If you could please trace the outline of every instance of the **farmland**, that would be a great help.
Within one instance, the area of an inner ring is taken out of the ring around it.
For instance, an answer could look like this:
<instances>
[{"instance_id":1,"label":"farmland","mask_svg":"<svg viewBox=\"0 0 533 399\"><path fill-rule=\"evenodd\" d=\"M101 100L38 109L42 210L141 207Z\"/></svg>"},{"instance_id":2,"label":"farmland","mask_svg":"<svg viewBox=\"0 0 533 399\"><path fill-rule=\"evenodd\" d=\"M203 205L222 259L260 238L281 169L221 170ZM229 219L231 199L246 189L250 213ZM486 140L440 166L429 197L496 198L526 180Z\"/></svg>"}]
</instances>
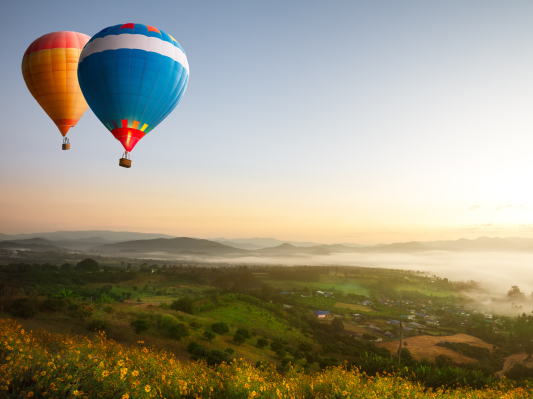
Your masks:
<instances>
[{"instance_id":1,"label":"farmland","mask_svg":"<svg viewBox=\"0 0 533 399\"><path fill-rule=\"evenodd\" d=\"M440 337L424 335L406 338L402 341L408 345L406 346L415 360L426 359L433 362L440 355L446 355L453 359L453 361L459 364L463 364L475 361L476 360L448 348L436 345L441 341L445 340L449 342L465 343L471 345L489 349L491 352L494 347L478 338L465 334L457 334L455 335L449 335L444 337ZM377 344L380 346L389 349L393 355L396 355L398 350L398 341Z\"/></svg>"}]
</instances>

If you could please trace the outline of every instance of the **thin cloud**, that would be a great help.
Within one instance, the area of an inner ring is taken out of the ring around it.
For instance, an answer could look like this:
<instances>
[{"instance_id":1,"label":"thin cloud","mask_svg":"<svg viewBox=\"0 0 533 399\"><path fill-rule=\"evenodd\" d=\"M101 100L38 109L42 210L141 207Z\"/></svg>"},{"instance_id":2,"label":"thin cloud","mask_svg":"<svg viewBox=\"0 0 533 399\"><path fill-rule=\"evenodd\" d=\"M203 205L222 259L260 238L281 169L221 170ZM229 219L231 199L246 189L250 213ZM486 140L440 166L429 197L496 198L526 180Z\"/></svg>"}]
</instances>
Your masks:
<instances>
[{"instance_id":1,"label":"thin cloud","mask_svg":"<svg viewBox=\"0 0 533 399\"><path fill-rule=\"evenodd\" d=\"M523 209L526 207L523 205L500 205L494 208L494 209L498 211L502 210L513 209Z\"/></svg>"},{"instance_id":2,"label":"thin cloud","mask_svg":"<svg viewBox=\"0 0 533 399\"><path fill-rule=\"evenodd\" d=\"M475 206L471 206L467 209L469 210L473 210L471 211L477 210L481 208L481 205L473 205Z\"/></svg>"}]
</instances>

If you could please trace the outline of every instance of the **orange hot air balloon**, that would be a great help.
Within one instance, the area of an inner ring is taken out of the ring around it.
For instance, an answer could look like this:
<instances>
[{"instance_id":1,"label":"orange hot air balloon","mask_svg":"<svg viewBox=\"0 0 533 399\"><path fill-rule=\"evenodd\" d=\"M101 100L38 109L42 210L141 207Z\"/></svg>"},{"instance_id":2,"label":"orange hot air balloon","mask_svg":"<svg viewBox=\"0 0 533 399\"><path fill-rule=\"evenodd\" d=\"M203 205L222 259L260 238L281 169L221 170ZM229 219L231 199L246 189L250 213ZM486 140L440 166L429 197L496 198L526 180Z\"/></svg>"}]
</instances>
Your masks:
<instances>
[{"instance_id":1,"label":"orange hot air balloon","mask_svg":"<svg viewBox=\"0 0 533 399\"><path fill-rule=\"evenodd\" d=\"M90 40L89 36L77 32L61 31L46 34L35 40L27 49L22 60L22 72L26 85L33 96L48 115L54 122L63 136L63 150L70 149L69 141L66 135L70 128L74 126L83 115L88 107L80 88L77 73L79 57L84 46Z\"/></svg>"}]
</instances>

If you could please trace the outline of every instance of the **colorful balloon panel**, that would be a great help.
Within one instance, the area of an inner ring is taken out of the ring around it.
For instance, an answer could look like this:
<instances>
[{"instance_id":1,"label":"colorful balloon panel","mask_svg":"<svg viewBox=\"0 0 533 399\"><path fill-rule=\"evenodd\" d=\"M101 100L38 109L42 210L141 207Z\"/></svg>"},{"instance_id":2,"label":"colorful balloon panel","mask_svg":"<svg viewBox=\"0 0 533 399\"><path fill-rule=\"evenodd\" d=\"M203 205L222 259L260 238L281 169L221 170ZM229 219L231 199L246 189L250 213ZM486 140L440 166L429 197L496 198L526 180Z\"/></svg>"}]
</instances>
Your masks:
<instances>
[{"instance_id":1,"label":"colorful balloon panel","mask_svg":"<svg viewBox=\"0 0 533 399\"><path fill-rule=\"evenodd\" d=\"M165 32L154 27L140 24L127 23L105 28L90 39L81 54L78 69L78 78L81 89L89 105L99 119L123 145L126 151L131 151L139 140L155 128L177 106L185 91L189 76L189 68L186 55L177 41Z\"/></svg>"},{"instance_id":2,"label":"colorful balloon panel","mask_svg":"<svg viewBox=\"0 0 533 399\"><path fill-rule=\"evenodd\" d=\"M78 63L81 51L90 38L88 35L76 32L60 31L44 35L34 41L25 52L22 62L22 73L26 84L31 94L55 123L64 137L70 128L74 126L83 115L88 107L80 88L77 77Z\"/></svg>"}]
</instances>

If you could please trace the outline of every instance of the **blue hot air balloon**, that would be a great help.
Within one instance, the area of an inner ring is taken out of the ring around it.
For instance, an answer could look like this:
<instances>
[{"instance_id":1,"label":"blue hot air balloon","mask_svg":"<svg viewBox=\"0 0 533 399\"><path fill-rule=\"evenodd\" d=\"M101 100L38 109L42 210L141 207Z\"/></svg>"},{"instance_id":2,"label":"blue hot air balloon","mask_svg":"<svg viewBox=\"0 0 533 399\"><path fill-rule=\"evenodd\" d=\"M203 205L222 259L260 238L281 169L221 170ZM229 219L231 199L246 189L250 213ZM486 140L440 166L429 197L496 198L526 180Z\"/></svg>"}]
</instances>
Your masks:
<instances>
[{"instance_id":1,"label":"blue hot air balloon","mask_svg":"<svg viewBox=\"0 0 533 399\"><path fill-rule=\"evenodd\" d=\"M124 147L125 153L119 164L125 167L131 167L129 153L141 138L152 131L177 105L185 92L189 76L189 66L183 49L175 39L162 30L147 25L128 23L105 28L90 39L81 52L78 67L78 80L85 99L98 118Z\"/></svg>"}]
</instances>

